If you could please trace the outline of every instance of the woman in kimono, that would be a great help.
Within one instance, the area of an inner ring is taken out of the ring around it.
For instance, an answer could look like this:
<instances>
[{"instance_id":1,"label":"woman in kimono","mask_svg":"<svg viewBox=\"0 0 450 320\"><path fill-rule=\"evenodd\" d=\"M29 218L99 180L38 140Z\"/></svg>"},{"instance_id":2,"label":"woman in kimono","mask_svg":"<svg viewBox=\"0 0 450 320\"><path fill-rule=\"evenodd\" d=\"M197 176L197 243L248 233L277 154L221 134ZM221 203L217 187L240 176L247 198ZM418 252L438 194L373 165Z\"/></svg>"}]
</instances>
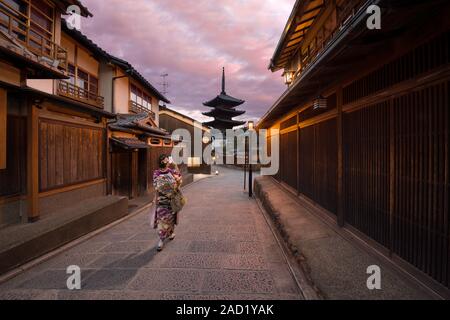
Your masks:
<instances>
[{"instance_id":1,"label":"woman in kimono","mask_svg":"<svg viewBox=\"0 0 450 320\"><path fill-rule=\"evenodd\" d=\"M170 161L168 156L162 154L159 159L159 169L154 172L153 177L153 183L156 194L156 208L154 226L158 229L158 233L160 240L158 244L157 250L161 251L164 245L164 241L168 239L172 240L176 237L174 232L176 221L176 216L171 207L171 200L176 190L181 184L181 176L173 170L169 168Z\"/></svg>"}]
</instances>

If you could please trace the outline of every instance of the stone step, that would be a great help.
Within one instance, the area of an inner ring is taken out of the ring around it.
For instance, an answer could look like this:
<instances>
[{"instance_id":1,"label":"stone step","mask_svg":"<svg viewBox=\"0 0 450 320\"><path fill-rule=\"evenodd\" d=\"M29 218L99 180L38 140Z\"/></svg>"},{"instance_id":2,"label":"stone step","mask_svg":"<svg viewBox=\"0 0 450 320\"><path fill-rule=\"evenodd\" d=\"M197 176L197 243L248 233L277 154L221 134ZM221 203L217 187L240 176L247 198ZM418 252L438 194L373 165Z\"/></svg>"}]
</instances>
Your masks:
<instances>
[{"instance_id":1,"label":"stone step","mask_svg":"<svg viewBox=\"0 0 450 320\"><path fill-rule=\"evenodd\" d=\"M23 264L41 256L78 238L128 215L128 199L124 197L112 196L106 196L86 200L75 206L47 215L40 220L34 223L16 225L0 230L0 274L5 273Z\"/></svg>"}]
</instances>

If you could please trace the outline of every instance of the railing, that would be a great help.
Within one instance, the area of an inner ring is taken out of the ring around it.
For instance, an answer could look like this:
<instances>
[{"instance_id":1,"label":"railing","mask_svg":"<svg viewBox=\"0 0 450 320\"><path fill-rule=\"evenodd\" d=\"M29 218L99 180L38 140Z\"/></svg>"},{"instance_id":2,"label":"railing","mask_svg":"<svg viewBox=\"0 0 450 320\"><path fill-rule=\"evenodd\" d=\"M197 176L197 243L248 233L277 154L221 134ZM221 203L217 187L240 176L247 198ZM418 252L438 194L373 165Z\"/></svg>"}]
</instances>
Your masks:
<instances>
[{"instance_id":1,"label":"railing","mask_svg":"<svg viewBox=\"0 0 450 320\"><path fill-rule=\"evenodd\" d=\"M40 61L55 67L67 70L68 60L67 61L68 56L66 50L46 37L35 29L31 29L29 25L29 17L22 15L22 20L1 7L0 6L0 29L12 37L27 48L31 52L37 55L40 59Z\"/></svg>"},{"instance_id":2,"label":"railing","mask_svg":"<svg viewBox=\"0 0 450 320\"><path fill-rule=\"evenodd\" d=\"M58 83L58 94L75 100L93 105L99 108L104 108L104 97L100 96L66 81L60 80Z\"/></svg>"},{"instance_id":3,"label":"railing","mask_svg":"<svg viewBox=\"0 0 450 320\"><path fill-rule=\"evenodd\" d=\"M317 32L315 37L312 42L315 45L311 46L312 45L308 46L307 51L303 54L300 49L300 57L299 61L301 62L297 72L296 71L295 77L297 77L302 73L304 69L308 67L311 62L323 51L325 47L331 40L347 23L355 14L364 2L365 1L359 0L347 0L343 1L338 1L336 8L336 24L332 30L328 29L325 25L320 28Z\"/></svg>"},{"instance_id":4,"label":"railing","mask_svg":"<svg viewBox=\"0 0 450 320\"><path fill-rule=\"evenodd\" d=\"M139 114L140 113L145 113L149 114L152 119L155 120L156 118L155 113L149 109L141 105L140 105L133 101L130 101L129 106L129 111L133 113Z\"/></svg>"}]
</instances>

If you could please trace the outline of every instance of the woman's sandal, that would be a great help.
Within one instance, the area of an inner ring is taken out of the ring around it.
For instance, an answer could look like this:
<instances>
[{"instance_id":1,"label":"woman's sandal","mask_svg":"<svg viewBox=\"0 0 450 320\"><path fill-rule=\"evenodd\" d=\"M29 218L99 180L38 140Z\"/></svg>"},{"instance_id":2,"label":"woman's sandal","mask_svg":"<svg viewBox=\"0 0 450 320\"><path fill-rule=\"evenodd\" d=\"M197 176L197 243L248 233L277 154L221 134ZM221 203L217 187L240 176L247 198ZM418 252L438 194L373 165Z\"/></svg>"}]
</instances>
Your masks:
<instances>
[{"instance_id":1,"label":"woman's sandal","mask_svg":"<svg viewBox=\"0 0 450 320\"><path fill-rule=\"evenodd\" d=\"M162 251L164 244L162 241L160 241L157 247L157 251L159 252Z\"/></svg>"}]
</instances>

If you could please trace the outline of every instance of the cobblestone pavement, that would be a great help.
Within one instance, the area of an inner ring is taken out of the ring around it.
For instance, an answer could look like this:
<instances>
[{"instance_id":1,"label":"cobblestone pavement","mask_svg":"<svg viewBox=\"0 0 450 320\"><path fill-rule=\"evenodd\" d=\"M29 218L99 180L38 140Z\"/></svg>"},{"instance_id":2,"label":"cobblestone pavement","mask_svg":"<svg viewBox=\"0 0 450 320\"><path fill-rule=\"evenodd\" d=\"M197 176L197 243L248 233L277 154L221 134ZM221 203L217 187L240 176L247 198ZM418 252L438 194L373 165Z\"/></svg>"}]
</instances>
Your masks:
<instances>
[{"instance_id":1,"label":"cobblestone pavement","mask_svg":"<svg viewBox=\"0 0 450 320\"><path fill-rule=\"evenodd\" d=\"M0 285L0 299L237 299L300 299L300 295L280 250L256 203L243 193L243 171L220 168L222 174L198 181L184 189L188 202L182 213L180 224L177 228L175 240L167 244L161 253L156 252L157 238L156 231L150 228L148 211L137 215L115 226ZM69 291L66 286L66 268L70 265L78 265L82 271L82 290Z\"/></svg>"}]
</instances>

